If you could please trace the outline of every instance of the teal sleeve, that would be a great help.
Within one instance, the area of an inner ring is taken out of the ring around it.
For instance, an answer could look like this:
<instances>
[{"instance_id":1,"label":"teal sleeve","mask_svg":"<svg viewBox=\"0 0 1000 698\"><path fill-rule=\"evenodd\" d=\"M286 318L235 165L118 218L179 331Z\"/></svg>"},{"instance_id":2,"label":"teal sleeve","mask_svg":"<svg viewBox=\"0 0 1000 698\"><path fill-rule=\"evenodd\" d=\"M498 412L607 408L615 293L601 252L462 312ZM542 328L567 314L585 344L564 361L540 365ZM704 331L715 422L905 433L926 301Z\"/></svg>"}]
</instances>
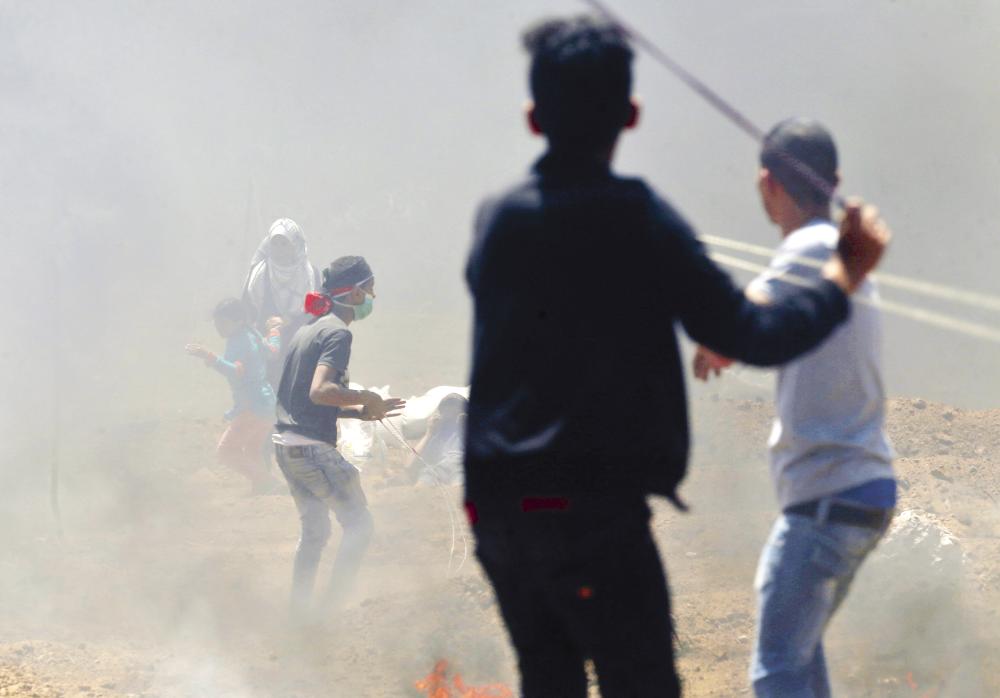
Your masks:
<instances>
[{"instance_id":1,"label":"teal sleeve","mask_svg":"<svg viewBox=\"0 0 1000 698\"><path fill-rule=\"evenodd\" d=\"M255 353L255 348L248 334L238 334L227 341L224 357L218 357L212 367L230 380L238 380L242 378Z\"/></svg>"},{"instance_id":2,"label":"teal sleeve","mask_svg":"<svg viewBox=\"0 0 1000 698\"><path fill-rule=\"evenodd\" d=\"M222 357L218 357L212 367L213 368L227 378L232 379L238 379L242 376L243 370L243 364L239 361L230 361Z\"/></svg>"}]
</instances>

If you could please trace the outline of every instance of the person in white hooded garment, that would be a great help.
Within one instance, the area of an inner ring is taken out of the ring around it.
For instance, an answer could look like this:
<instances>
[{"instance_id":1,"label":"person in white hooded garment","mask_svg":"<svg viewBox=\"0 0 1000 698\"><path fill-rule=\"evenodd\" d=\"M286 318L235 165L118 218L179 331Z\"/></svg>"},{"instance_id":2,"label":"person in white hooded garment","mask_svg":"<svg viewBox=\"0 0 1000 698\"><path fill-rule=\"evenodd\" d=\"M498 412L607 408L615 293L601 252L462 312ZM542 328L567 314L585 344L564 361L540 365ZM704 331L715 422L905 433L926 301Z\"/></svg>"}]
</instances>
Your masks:
<instances>
[{"instance_id":1,"label":"person in white hooded garment","mask_svg":"<svg viewBox=\"0 0 1000 698\"><path fill-rule=\"evenodd\" d=\"M276 323L273 318L280 318L281 345L274 372L269 370L270 377L275 380L285 353L285 347L297 329L309 319L304 309L304 301L306 294L319 288L320 284L319 273L309 261L306 240L301 227L294 221L288 218L278 218L271 226L268 233L255 252L244 288L243 298L249 309L255 327L265 335Z\"/></svg>"}]
</instances>

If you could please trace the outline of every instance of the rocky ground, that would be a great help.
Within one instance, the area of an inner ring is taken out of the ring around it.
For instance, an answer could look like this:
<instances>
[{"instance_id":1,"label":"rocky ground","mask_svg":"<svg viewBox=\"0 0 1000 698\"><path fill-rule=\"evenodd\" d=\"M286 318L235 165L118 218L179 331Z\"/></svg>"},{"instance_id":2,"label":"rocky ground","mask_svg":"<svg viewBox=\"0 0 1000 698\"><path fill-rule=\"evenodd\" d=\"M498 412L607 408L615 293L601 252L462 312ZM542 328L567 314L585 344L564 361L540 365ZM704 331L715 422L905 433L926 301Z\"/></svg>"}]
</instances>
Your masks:
<instances>
[{"instance_id":1,"label":"rocky ground","mask_svg":"<svg viewBox=\"0 0 1000 698\"><path fill-rule=\"evenodd\" d=\"M466 544L462 525L456 531L454 555L448 510L459 493L390 485L401 451L390 451L389 464L367 464L363 476L379 531L361 576L357 600L340 616L314 628L294 629L285 622L284 604L298 525L289 496L250 497L242 479L212 464L212 446L219 423L180 416L92 434L80 447L77 467L67 467L63 501L65 536L56 537L42 502L11 519L0 563L0 696L299 696L421 696L432 691L415 687L441 659L481 692L450 690L452 696L501 696L497 684L517 685L513 659L488 588ZM902 488L898 529L863 568L847 604L828 632L828 655L838 695L857 697L977 698L1000 695L1000 474L1000 411L964 411L911 398L891 401L889 428L900 455L898 467ZM769 403L752 395L698 388L693 396L696 449L684 495L693 507L687 515L655 502L654 528L665 559L676 605L680 664L689 697L748 695L745 673L753 634L752 581L756 557L775 513L763 450L771 414Z\"/></svg>"}]
</instances>

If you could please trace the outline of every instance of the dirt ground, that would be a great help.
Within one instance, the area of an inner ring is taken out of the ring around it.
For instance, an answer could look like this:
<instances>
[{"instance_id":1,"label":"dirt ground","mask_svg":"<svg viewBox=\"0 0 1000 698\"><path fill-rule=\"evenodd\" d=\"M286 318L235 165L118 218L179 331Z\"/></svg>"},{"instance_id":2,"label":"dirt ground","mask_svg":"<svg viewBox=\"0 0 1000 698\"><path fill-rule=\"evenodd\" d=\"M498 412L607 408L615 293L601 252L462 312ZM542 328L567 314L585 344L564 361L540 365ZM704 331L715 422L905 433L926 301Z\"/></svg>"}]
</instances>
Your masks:
<instances>
[{"instance_id":1,"label":"dirt ground","mask_svg":"<svg viewBox=\"0 0 1000 698\"><path fill-rule=\"evenodd\" d=\"M447 502L458 502L459 491L391 486L388 481L403 452L390 450L389 462L360 464L378 530L359 580L357 599L342 614L317 627L294 629L285 622L285 603L297 531L297 516L288 495L249 496L246 482L212 462L219 421L178 416L108 429L79 446L79 463L67 471L63 495L64 538L56 536L43 501L14 520L0 558L0 696L72 696L397 697L428 695L414 686L442 658L471 685L517 684L513 658L489 590L459 528L453 554ZM939 560L933 544L895 555L877 552L860 573L848 602L828 632L828 657L838 695L857 697L977 698L1000 695L1000 412L969 412L910 398L890 403L890 433L900 454L901 511L917 509L952 533L958 555ZM746 669L753 636L753 576L756 558L775 513L763 448L772 411L767 400L697 389L693 398L696 449L684 494L693 511L682 515L663 502L654 502L654 524L675 599L680 663L688 697L747 696Z\"/></svg>"}]
</instances>

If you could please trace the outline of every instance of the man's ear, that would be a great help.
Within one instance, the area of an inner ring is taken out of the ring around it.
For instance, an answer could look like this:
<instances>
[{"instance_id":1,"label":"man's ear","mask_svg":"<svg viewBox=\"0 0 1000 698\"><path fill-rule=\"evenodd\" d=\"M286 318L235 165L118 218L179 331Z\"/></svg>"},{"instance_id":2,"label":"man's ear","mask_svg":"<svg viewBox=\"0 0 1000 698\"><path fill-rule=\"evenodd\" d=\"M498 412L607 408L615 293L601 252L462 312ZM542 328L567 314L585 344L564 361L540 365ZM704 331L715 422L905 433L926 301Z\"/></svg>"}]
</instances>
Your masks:
<instances>
[{"instance_id":1,"label":"man's ear","mask_svg":"<svg viewBox=\"0 0 1000 698\"><path fill-rule=\"evenodd\" d=\"M758 173L758 186L762 193L764 192L773 193L776 187L780 186L777 181L771 173L770 170L764 167L760 167Z\"/></svg>"},{"instance_id":2,"label":"man's ear","mask_svg":"<svg viewBox=\"0 0 1000 698\"><path fill-rule=\"evenodd\" d=\"M637 96L632 96L630 100L628 116L624 126L625 129L631 129L637 127L640 118L641 108L641 99Z\"/></svg>"},{"instance_id":3,"label":"man's ear","mask_svg":"<svg viewBox=\"0 0 1000 698\"><path fill-rule=\"evenodd\" d=\"M538 122L537 117L536 108L534 102L529 100L525 105L524 110L526 121L529 129L532 134L542 136L544 133Z\"/></svg>"},{"instance_id":4,"label":"man's ear","mask_svg":"<svg viewBox=\"0 0 1000 698\"><path fill-rule=\"evenodd\" d=\"M765 206L770 202L775 201L777 197L784 193L784 188L778 180L768 168L760 167L758 173L758 189L765 202Z\"/></svg>"}]
</instances>

